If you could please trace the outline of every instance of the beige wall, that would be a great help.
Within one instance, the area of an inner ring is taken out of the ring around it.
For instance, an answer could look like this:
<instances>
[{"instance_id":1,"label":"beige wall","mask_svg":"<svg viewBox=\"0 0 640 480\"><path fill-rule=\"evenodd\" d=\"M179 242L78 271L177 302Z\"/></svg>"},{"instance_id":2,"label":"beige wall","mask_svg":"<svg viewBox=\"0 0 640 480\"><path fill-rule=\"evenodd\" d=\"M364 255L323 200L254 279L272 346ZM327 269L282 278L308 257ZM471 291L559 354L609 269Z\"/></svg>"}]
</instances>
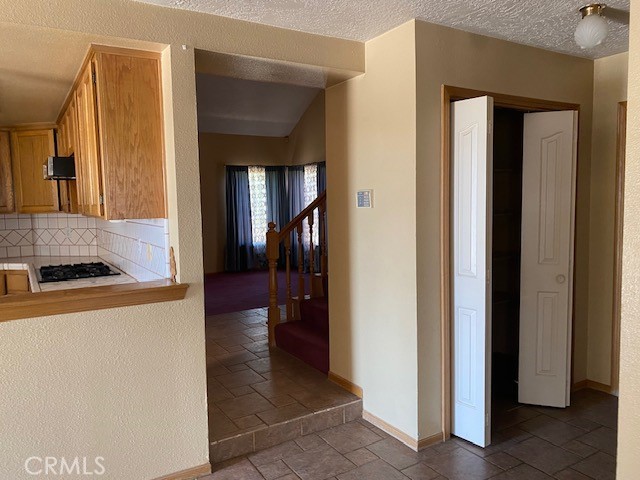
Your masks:
<instances>
[{"instance_id":1,"label":"beige wall","mask_svg":"<svg viewBox=\"0 0 640 480\"><path fill-rule=\"evenodd\" d=\"M440 430L440 409L441 379L440 370L432 367L440 362L440 248L439 241L440 209L434 207L440 205L440 131L441 111L440 88L442 84L513 95L580 104L580 129L578 195L577 209L576 284L574 382L586 378L587 361L586 357L588 282L589 224L589 201L593 88L593 61L572 57L451 29L417 21L416 41L417 45L417 185L417 249L418 277L417 284L418 312L420 419L420 435L426 437Z\"/></svg>"},{"instance_id":2,"label":"beige wall","mask_svg":"<svg viewBox=\"0 0 640 480\"><path fill-rule=\"evenodd\" d=\"M324 161L326 156L325 139L325 91L321 91L309 106L288 138L229 135L210 133L199 133L200 163L200 178L202 202L203 252L205 273L224 272L224 256L226 241L226 220L225 165L300 165Z\"/></svg>"},{"instance_id":3,"label":"beige wall","mask_svg":"<svg viewBox=\"0 0 640 480\"><path fill-rule=\"evenodd\" d=\"M611 385L611 353L613 289L614 243L614 216L615 206L617 127L618 103L625 100L627 95L627 74L628 54L624 53L596 60L594 64L594 104L592 141L590 224L588 356L587 379L607 385Z\"/></svg>"},{"instance_id":4,"label":"beige wall","mask_svg":"<svg viewBox=\"0 0 640 480\"><path fill-rule=\"evenodd\" d=\"M297 165L301 165L325 161L326 157L325 109L325 92L321 91L309 106L292 132L289 137L289 144L287 164Z\"/></svg>"},{"instance_id":5,"label":"beige wall","mask_svg":"<svg viewBox=\"0 0 640 480\"><path fill-rule=\"evenodd\" d=\"M208 462L206 371L202 276L203 277L195 77L193 47L361 72L364 67L363 46L357 43L287 31L223 18L121 0L69 0L53 2L0 0L3 22L55 28L155 42L166 45L163 60L167 177L171 245L175 247L180 281L191 284L185 301L0 323L0 438L3 446L0 456L0 477L15 480L33 478L22 469L26 458L33 455L80 456L104 455L107 473L100 478L119 480L151 479Z\"/></svg>"},{"instance_id":6,"label":"beige wall","mask_svg":"<svg viewBox=\"0 0 640 480\"><path fill-rule=\"evenodd\" d=\"M201 196L202 200L203 256L205 273L215 273L224 271L225 248L226 242L226 208L225 165L283 165L288 155L288 145L285 138L232 135L209 133L199 133L200 174Z\"/></svg>"},{"instance_id":7,"label":"beige wall","mask_svg":"<svg viewBox=\"0 0 640 480\"><path fill-rule=\"evenodd\" d=\"M637 452L640 441L640 406L638 402L640 395L640 254L640 176L640 8L631 8L630 48L629 53L627 151L626 163L623 260L620 383L620 392L618 434L617 478L621 480L632 480L637 478L640 470L640 457Z\"/></svg>"},{"instance_id":8,"label":"beige wall","mask_svg":"<svg viewBox=\"0 0 640 480\"><path fill-rule=\"evenodd\" d=\"M329 89L326 93L327 111L327 139L328 227L331 252L329 258L330 284L330 327L331 371L364 388L364 409L411 436L417 439L417 366L415 201L416 117L415 29L413 20L367 43L366 52L367 74ZM355 203L358 189L373 189L373 209L357 209Z\"/></svg>"},{"instance_id":9,"label":"beige wall","mask_svg":"<svg viewBox=\"0 0 640 480\"><path fill-rule=\"evenodd\" d=\"M330 234L333 246L339 241L346 246L342 252L332 248L331 265L338 265L340 276L332 266L331 299L331 370L365 388L365 409L417 439L428 438L441 430L440 321L440 87L444 84L529 97L581 104L579 201L578 206L577 287L575 381L586 379L589 205L592 106L593 98L593 62L417 21L411 22L366 44L367 74L327 90L327 127ZM374 209L357 211L353 205L356 189L374 188Z\"/></svg>"}]
</instances>

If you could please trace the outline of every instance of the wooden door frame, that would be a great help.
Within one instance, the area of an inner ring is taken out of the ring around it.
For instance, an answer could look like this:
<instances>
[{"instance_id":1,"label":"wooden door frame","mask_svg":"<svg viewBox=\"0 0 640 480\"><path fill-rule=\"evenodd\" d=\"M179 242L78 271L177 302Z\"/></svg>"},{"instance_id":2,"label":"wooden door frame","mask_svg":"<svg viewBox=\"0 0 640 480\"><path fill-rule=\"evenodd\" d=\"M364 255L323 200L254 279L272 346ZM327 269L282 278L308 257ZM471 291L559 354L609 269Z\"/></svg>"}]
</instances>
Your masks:
<instances>
[{"instance_id":1,"label":"wooden door frame","mask_svg":"<svg viewBox=\"0 0 640 480\"><path fill-rule=\"evenodd\" d=\"M442 389L441 402L443 440L449 439L451 435L451 383L452 378L451 367L451 330L452 326L451 315L451 260L450 256L451 226L451 102L455 101L483 96L491 96L494 100L494 106L529 112L557 111L572 110L578 112L578 126L580 122L580 105L576 104L509 95L446 85L441 86L441 161L440 184L441 197L440 202L440 252L441 282L440 286L441 332L441 367ZM573 270L574 281L573 297L572 301L575 307L575 256ZM572 338L571 363L573 367L573 349L574 338ZM572 308L572 323L575 323L575 308ZM578 177L578 169L576 165L576 186ZM576 239L574 234L574 253ZM576 330L572 328L572 337Z\"/></svg>"},{"instance_id":2,"label":"wooden door frame","mask_svg":"<svg viewBox=\"0 0 640 480\"><path fill-rule=\"evenodd\" d=\"M611 393L617 395L619 387L620 342L622 266L623 232L624 220L623 216L624 208L624 193L626 146L627 106L627 101L618 103L617 136L616 169L615 204L614 235L613 306L612 317L611 375L610 386Z\"/></svg>"}]
</instances>

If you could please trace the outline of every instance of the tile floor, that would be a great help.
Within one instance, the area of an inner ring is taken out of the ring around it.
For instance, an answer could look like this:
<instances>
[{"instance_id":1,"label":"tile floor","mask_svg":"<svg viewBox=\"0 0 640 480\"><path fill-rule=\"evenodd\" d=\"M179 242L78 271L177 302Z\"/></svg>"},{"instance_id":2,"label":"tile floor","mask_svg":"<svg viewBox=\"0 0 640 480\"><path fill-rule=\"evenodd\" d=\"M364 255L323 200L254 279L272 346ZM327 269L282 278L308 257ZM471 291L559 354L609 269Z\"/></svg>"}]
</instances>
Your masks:
<instances>
[{"instance_id":1,"label":"tile floor","mask_svg":"<svg viewBox=\"0 0 640 480\"><path fill-rule=\"evenodd\" d=\"M357 480L433 479L466 480L498 479L534 480L543 479L570 480L588 479L605 480L615 478L617 398L591 390L584 390L573 394L572 406L566 409L541 408L524 406L495 416L493 444L487 448L482 449L456 438L416 453L393 438L362 419L300 437L265 450L214 465L212 474L202 480L297 480Z\"/></svg>"},{"instance_id":2,"label":"tile floor","mask_svg":"<svg viewBox=\"0 0 640 480\"><path fill-rule=\"evenodd\" d=\"M212 461L222 460L299 437L304 434L341 424L361 417L362 400L327 380L325 375L277 348L269 349L267 338L267 308L261 308L240 312L206 317L208 380L209 422Z\"/></svg>"}]
</instances>

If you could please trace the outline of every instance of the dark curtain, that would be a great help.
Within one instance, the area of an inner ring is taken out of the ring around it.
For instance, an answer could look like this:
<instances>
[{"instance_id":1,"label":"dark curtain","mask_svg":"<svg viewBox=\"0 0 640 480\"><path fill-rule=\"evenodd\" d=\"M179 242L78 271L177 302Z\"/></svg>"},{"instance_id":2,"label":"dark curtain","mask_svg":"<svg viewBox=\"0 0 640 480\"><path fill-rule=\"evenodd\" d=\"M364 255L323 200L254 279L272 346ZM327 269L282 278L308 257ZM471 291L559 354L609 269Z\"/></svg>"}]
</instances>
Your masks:
<instances>
[{"instance_id":1,"label":"dark curtain","mask_svg":"<svg viewBox=\"0 0 640 480\"><path fill-rule=\"evenodd\" d=\"M286 167L276 166L266 166L265 170L267 201L267 222L275 222L278 232L289 223L290 217L288 204L286 178ZM286 252L283 244L281 244L278 265L279 268L285 268L285 256Z\"/></svg>"},{"instance_id":2,"label":"dark curtain","mask_svg":"<svg viewBox=\"0 0 640 480\"><path fill-rule=\"evenodd\" d=\"M289 210L290 220L292 220L305 208L304 197L304 166L290 166L288 169L288 189ZM297 268L298 264L298 240L296 231L294 230L291 239L292 245L291 254L292 252L291 264Z\"/></svg>"},{"instance_id":3,"label":"dark curtain","mask_svg":"<svg viewBox=\"0 0 640 480\"><path fill-rule=\"evenodd\" d=\"M321 162L317 164L317 192L318 196L326 190L326 162Z\"/></svg>"},{"instance_id":4,"label":"dark curtain","mask_svg":"<svg viewBox=\"0 0 640 480\"><path fill-rule=\"evenodd\" d=\"M232 272L248 270L253 267L253 252L249 184L248 167L226 166L226 175L227 239L225 261L225 269Z\"/></svg>"}]
</instances>

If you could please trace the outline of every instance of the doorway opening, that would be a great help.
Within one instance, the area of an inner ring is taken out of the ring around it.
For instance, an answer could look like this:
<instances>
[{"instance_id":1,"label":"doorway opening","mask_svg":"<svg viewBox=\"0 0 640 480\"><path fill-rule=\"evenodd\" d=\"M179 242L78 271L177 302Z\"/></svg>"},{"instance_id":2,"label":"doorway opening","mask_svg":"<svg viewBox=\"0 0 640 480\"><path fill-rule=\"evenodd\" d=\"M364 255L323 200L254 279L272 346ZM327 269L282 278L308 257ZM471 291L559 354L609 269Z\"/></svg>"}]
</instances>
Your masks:
<instances>
[{"instance_id":1,"label":"doorway opening","mask_svg":"<svg viewBox=\"0 0 640 480\"><path fill-rule=\"evenodd\" d=\"M483 447L491 444L491 429L510 417L525 403L563 407L568 405L571 381L573 258L578 105L516 97L443 86L442 234L443 388L443 435L446 440L452 433ZM477 115L465 124L461 117Z\"/></svg>"},{"instance_id":2,"label":"doorway opening","mask_svg":"<svg viewBox=\"0 0 640 480\"><path fill-rule=\"evenodd\" d=\"M503 417L518 407L518 387L520 304L522 197L524 111L498 107L494 109L493 175L492 282L491 362L492 432L499 425Z\"/></svg>"}]
</instances>

